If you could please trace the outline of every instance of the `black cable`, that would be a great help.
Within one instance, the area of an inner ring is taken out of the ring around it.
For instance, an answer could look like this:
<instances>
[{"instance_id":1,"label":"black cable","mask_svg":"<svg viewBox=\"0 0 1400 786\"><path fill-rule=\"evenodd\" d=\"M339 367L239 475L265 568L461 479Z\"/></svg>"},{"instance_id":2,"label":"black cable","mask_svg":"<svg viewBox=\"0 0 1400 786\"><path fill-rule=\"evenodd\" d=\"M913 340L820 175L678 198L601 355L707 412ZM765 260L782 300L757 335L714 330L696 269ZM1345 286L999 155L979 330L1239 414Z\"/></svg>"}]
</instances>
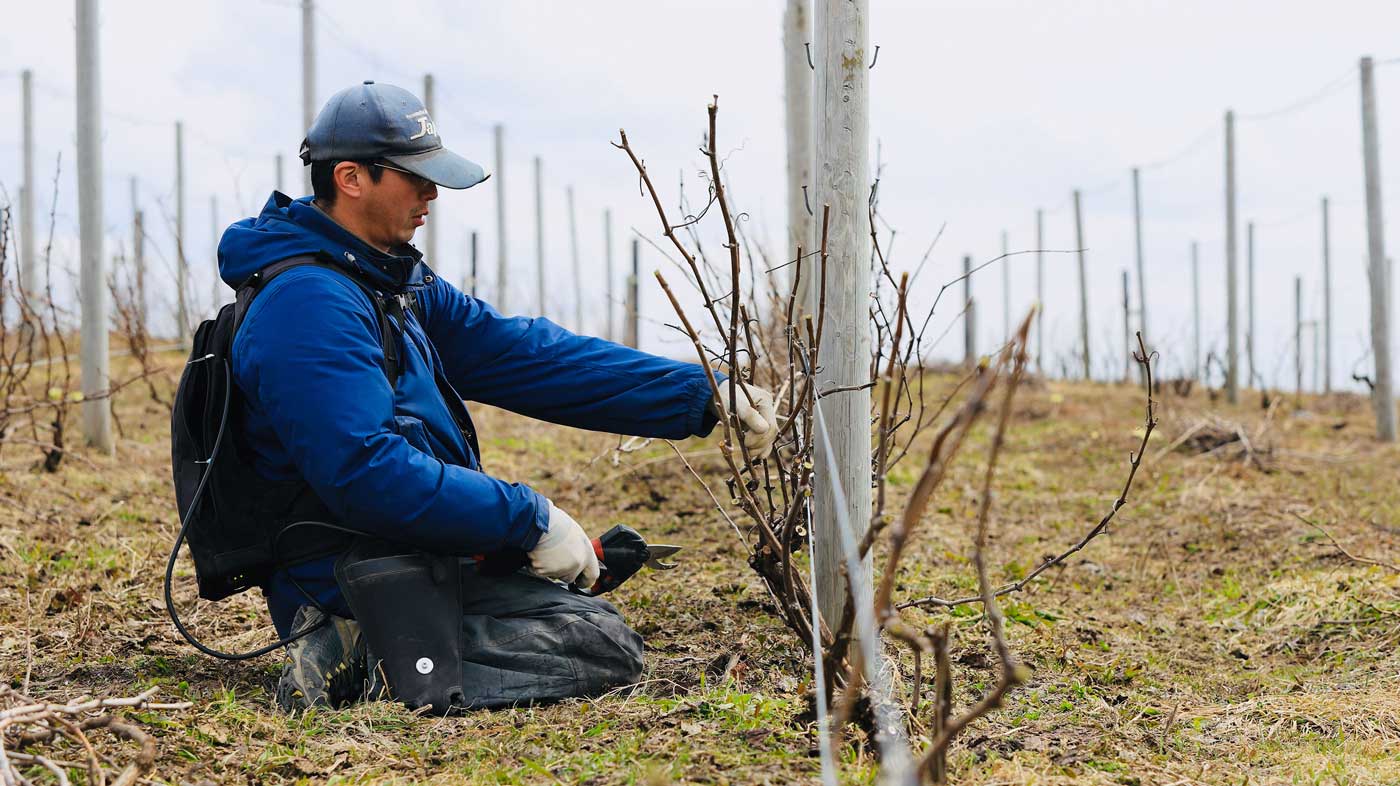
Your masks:
<instances>
[{"instance_id":1,"label":"black cable","mask_svg":"<svg viewBox=\"0 0 1400 786\"><path fill-rule=\"evenodd\" d=\"M180 619L172 596L173 573L181 545L186 538L189 525L205 491L223 442L231 403L232 375L228 360L224 359L223 363L227 381L220 423L211 453L181 525L167 563L164 579L164 596L168 614L177 629L184 639L202 653L225 660L242 661L263 655L288 644L326 625L331 617L313 598L312 602L322 613L321 618L309 627L299 631L294 631L286 637L266 646L245 653L227 653L212 648L202 643L188 630ZM293 580L294 585L305 594L305 590Z\"/></svg>"},{"instance_id":2,"label":"black cable","mask_svg":"<svg viewBox=\"0 0 1400 786\"><path fill-rule=\"evenodd\" d=\"M280 529L274 537L272 544L272 555L275 564L281 564L277 557L279 550L278 546L282 538L290 531L298 527L311 526L362 537L375 538L380 537L375 535L351 528L320 521L305 520L291 523ZM330 612L293 576L291 571L287 568L286 577L308 602L323 613L327 619L331 616Z\"/></svg>"}]
</instances>

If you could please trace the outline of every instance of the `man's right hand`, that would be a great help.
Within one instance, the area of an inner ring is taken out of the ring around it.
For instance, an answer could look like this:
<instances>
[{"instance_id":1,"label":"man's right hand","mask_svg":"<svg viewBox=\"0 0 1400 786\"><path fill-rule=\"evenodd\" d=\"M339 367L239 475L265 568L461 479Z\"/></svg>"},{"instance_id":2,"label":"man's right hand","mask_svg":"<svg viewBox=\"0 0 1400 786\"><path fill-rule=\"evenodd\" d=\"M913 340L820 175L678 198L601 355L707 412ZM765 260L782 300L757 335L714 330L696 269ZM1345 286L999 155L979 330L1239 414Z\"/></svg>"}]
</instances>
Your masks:
<instances>
[{"instance_id":1,"label":"man's right hand","mask_svg":"<svg viewBox=\"0 0 1400 786\"><path fill-rule=\"evenodd\" d=\"M596 584L600 574L599 564L590 538L573 518L550 502L548 530L542 534L534 549L529 554L531 569L535 574L545 578L562 581L587 589Z\"/></svg>"}]
</instances>

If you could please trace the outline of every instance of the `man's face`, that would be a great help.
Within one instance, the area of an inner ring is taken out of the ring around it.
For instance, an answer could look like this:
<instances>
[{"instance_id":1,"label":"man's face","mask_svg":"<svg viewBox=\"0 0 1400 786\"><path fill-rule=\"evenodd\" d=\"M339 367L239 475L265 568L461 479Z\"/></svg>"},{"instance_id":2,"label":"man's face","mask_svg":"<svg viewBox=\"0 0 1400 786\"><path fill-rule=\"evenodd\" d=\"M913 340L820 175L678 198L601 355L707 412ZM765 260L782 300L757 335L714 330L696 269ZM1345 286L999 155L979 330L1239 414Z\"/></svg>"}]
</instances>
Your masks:
<instances>
[{"instance_id":1,"label":"man's face","mask_svg":"<svg viewBox=\"0 0 1400 786\"><path fill-rule=\"evenodd\" d=\"M437 198L437 185L416 175L383 166L379 182L373 182L365 168L361 167L356 179L359 189L359 198L354 200L359 232L364 240L381 249L388 249L410 241L418 227L424 226L429 210L428 203Z\"/></svg>"}]
</instances>

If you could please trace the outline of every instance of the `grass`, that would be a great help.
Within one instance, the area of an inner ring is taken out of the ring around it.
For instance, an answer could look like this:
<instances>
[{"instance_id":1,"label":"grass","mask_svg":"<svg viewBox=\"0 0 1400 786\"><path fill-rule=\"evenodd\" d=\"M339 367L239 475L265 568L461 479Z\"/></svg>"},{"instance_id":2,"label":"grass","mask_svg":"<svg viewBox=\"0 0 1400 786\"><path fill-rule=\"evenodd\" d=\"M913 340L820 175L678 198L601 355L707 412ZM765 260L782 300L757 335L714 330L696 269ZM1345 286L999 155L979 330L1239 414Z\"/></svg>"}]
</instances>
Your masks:
<instances>
[{"instance_id":1,"label":"grass","mask_svg":"<svg viewBox=\"0 0 1400 786\"><path fill-rule=\"evenodd\" d=\"M766 592L752 576L733 532L662 443L614 456L615 437L563 429L488 408L473 409L492 472L539 488L595 533L623 521L654 538L684 545L677 571L641 574L612 597L648 643L644 682L596 699L435 720L382 703L288 717L275 711L276 656L229 665L196 655L171 629L160 600L160 575L178 521L169 486L167 413L133 389L117 402L126 431L113 458L89 455L47 475L17 446L0 455L0 657L10 682L45 698L129 694L157 684L165 697L195 701L190 711L128 713L160 741L155 782L603 784L722 783L816 783L819 774L805 693L812 679L802 645L768 613ZM1400 449L1373 442L1369 410L1360 399L1332 395L1265 414L1252 404L1229 409L1198 395L1190 400L1163 394L1162 422L1129 501L1109 533L1005 603L1010 645L1033 670L1032 681L960 738L949 759L952 779L961 784L1326 784L1358 786L1400 783L1400 576L1347 559L1299 515L1322 524L1353 553L1400 559ZM1029 384L1015 413L998 483L989 558L994 581L1013 580L1097 523L1118 491L1141 424L1142 392L1129 386ZM974 434L923 524L898 582L897 598L967 593L976 586L967 562L984 431ZM1270 472L1220 455L1156 454L1209 411L1262 431ZM977 611L904 612L912 625L953 624L956 700L969 703L995 678ZM226 646L248 648L270 636L258 592L189 613L200 631ZM871 751L858 739L839 751L843 782L872 783L877 768ZM679 443L699 472L714 482L722 476L713 441ZM895 511L919 470L917 449L890 476ZM193 604L189 564L182 559L181 597ZM129 756L110 738L100 737L100 751ZM906 692L913 661L903 659Z\"/></svg>"}]
</instances>

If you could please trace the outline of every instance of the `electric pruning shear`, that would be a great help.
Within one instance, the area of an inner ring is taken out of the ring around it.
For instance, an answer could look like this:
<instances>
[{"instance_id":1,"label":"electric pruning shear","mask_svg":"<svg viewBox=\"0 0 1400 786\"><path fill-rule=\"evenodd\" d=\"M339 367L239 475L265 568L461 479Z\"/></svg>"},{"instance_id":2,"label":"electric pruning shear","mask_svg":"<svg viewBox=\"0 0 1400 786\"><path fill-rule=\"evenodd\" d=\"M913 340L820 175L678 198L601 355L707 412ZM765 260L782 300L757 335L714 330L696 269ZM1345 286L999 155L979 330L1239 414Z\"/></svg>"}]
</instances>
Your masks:
<instances>
[{"instance_id":1,"label":"electric pruning shear","mask_svg":"<svg viewBox=\"0 0 1400 786\"><path fill-rule=\"evenodd\" d=\"M615 589L645 566L655 570L670 570L677 567L677 563L664 561L675 554L683 547L674 545L658 544L649 544L632 528L619 524L591 542L599 562L600 578L590 589L578 591L586 595L598 595Z\"/></svg>"},{"instance_id":2,"label":"electric pruning shear","mask_svg":"<svg viewBox=\"0 0 1400 786\"><path fill-rule=\"evenodd\" d=\"M665 544L650 544L635 530L619 523L599 537L591 540L595 555L599 560L600 577L592 587L586 589L570 586L571 591L588 596L597 596L615 589L645 567L661 571L675 569L678 563L665 561L681 550L681 546ZM478 572L484 576L504 576L517 571L528 563L526 552L514 550L476 556Z\"/></svg>"}]
</instances>

